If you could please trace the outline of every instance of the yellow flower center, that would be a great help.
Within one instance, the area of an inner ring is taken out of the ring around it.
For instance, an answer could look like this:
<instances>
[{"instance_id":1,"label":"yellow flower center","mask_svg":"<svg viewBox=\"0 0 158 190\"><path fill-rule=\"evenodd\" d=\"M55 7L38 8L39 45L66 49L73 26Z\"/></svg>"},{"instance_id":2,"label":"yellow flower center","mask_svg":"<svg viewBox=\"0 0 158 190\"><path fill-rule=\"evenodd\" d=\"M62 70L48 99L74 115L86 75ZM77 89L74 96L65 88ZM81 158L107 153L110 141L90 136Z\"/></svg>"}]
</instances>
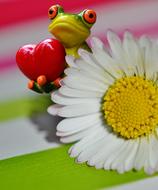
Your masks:
<instances>
[{"instance_id":1,"label":"yellow flower center","mask_svg":"<svg viewBox=\"0 0 158 190\"><path fill-rule=\"evenodd\" d=\"M154 82L150 80L144 79L143 77L133 76L131 77L125 77L117 80L108 90L105 96L104 95L103 110L105 119L108 125L112 127L113 131L114 131L121 136L127 139L133 139L142 136L146 136L155 131L155 129L158 123L158 89Z\"/></svg>"}]
</instances>

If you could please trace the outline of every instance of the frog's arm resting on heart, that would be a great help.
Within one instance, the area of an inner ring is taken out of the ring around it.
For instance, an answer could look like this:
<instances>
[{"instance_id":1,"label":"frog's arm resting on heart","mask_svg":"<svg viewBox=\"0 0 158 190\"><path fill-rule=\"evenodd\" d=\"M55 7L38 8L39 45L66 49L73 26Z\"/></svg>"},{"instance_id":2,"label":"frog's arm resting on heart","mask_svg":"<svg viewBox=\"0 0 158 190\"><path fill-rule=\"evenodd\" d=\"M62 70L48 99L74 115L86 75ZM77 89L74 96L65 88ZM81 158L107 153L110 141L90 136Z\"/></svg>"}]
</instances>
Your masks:
<instances>
[{"instance_id":1,"label":"frog's arm resting on heart","mask_svg":"<svg viewBox=\"0 0 158 190\"><path fill-rule=\"evenodd\" d=\"M83 11L78 14L69 14L64 12L63 8L59 5L54 5L49 8L48 12L48 16L51 21L51 22L48 28L49 32L63 45L65 49L66 55L71 55L75 57L75 58L79 57L78 52L79 47L88 51L92 51L91 50L85 40L89 37L91 28L96 21L96 15L95 11L87 9ZM32 80L28 83L28 87L33 90L40 93L47 92L47 93L51 91L56 88L59 88L59 82L63 75L62 73L62 75L58 77L55 81L48 82L47 80L47 76L43 75L38 76L36 80ZM64 74L64 69L63 72Z\"/></svg>"}]
</instances>

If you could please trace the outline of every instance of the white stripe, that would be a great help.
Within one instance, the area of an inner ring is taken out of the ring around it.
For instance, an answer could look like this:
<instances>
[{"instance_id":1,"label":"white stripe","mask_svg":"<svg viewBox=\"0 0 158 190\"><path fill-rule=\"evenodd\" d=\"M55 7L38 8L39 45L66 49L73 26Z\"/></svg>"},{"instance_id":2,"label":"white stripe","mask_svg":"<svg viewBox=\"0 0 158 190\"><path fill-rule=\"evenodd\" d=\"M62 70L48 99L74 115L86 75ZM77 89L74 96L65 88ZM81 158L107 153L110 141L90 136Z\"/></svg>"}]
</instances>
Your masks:
<instances>
[{"instance_id":1,"label":"white stripe","mask_svg":"<svg viewBox=\"0 0 158 190\"><path fill-rule=\"evenodd\" d=\"M20 71L16 68L8 71L9 72L0 73L0 101L4 101L10 99L16 99L21 97L24 96L28 97L29 96L33 96L37 93L34 93L30 90L28 90L27 85L28 81Z\"/></svg>"},{"instance_id":2,"label":"white stripe","mask_svg":"<svg viewBox=\"0 0 158 190\"><path fill-rule=\"evenodd\" d=\"M111 27L114 30L124 29L128 28L129 29L133 29L133 27L138 27L146 25L149 25L155 21L156 22L158 17L158 13L157 9L158 5L158 1L143 1L143 3L134 2L130 3L117 4L117 6L111 5L98 7L92 7L96 10L98 17L97 22L92 30L93 35L104 31ZM0 57L4 57L9 53L15 55L15 51L21 46L30 43L37 43L42 40L51 36L47 30L49 22L47 19L40 18L28 23L20 24L15 26L4 28L0 30Z\"/></svg>"},{"instance_id":3,"label":"white stripe","mask_svg":"<svg viewBox=\"0 0 158 190\"><path fill-rule=\"evenodd\" d=\"M130 184L121 185L117 187L109 188L107 189L106 187L106 190L135 190L133 189L138 190L138 189L142 190L140 189L145 190L157 190L158 188L158 177L152 177L154 178L150 178L142 180L136 182L128 183Z\"/></svg>"},{"instance_id":4,"label":"white stripe","mask_svg":"<svg viewBox=\"0 0 158 190\"><path fill-rule=\"evenodd\" d=\"M12 53L15 56L16 51L22 46L26 44L36 44L45 39L51 37L51 36L47 30L47 29L49 22L47 19L40 18L37 20L35 20L31 22L25 22L25 23L14 26L3 28L0 31L0 59L3 55L4 58L8 53Z\"/></svg>"},{"instance_id":5,"label":"white stripe","mask_svg":"<svg viewBox=\"0 0 158 190\"><path fill-rule=\"evenodd\" d=\"M119 4L116 6L107 7L101 7L99 8L97 16L98 16L97 21L94 27L93 33L99 33L107 30L108 29L119 30L123 29L123 30L127 29L131 29L132 30L136 28L139 28L150 25L153 23L158 21L158 1L143 1L143 4L138 1L134 2L136 3L132 2L131 4L127 2L123 4Z\"/></svg>"},{"instance_id":6,"label":"white stripe","mask_svg":"<svg viewBox=\"0 0 158 190\"><path fill-rule=\"evenodd\" d=\"M29 120L29 118L23 118L10 121L11 122L0 123L0 159L5 159L11 157L17 156L18 155L22 155L47 149L52 148L58 147L60 144L55 135L56 131L57 120L59 120L59 118L54 117L48 115L48 114L44 114L32 119L33 121Z\"/></svg>"}]
</instances>

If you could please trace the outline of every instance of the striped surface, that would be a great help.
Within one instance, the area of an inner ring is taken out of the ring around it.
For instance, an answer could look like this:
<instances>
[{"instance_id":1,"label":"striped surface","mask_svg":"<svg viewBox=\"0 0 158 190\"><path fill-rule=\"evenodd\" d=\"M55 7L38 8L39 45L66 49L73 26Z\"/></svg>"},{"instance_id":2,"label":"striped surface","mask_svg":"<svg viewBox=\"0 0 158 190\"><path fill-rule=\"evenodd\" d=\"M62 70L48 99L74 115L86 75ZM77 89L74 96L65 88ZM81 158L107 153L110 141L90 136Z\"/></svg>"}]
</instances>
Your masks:
<instances>
[{"instance_id":1,"label":"striped surface","mask_svg":"<svg viewBox=\"0 0 158 190\"><path fill-rule=\"evenodd\" d=\"M61 146L55 134L55 127L58 122L58 118L53 118L46 113L46 107L51 103L48 97L43 97L26 90L27 80L17 69L15 61L15 54L18 48L23 45L29 43L37 43L51 35L47 32L47 27L49 22L47 18L47 10L51 4L51 1L38 0L38 2L29 0L28 1L20 0L7 0L5 1L0 1L0 90L0 159L5 160L0 162L0 169L2 166L4 177L6 177L5 168L7 172L11 172L11 175L16 174L13 168L15 160L13 159L7 161L6 158L14 157L18 155L22 155ZM131 30L136 36L146 34L155 38L158 37L158 1L154 0L147 1L147 0L132 1L128 0L93 0L67 1L59 0L52 2L60 4L64 7L65 11L72 12L78 12L83 9L88 8L92 8L97 11L98 17L97 22L92 30L92 36L97 36L105 40L105 32L110 28L121 35L125 29ZM135 182L134 186L129 184L117 188L129 189L133 187L136 189L141 189L143 183L151 184L153 188L157 186L158 178L156 177L146 182ZM137 179L132 175L124 181L119 181L119 176L115 175L116 181L115 185L120 183L132 181ZM108 186L108 182L104 183L95 182L95 189ZM88 175L94 178L92 173L96 170L88 171ZM17 160L25 160L26 156L17 158ZM64 168L60 167L59 172L65 172ZM38 153L34 153L34 157L38 159ZM70 159L65 155L66 163ZM70 168L76 168L71 162ZM104 177L98 172L102 180ZM65 151L67 147L61 149ZM113 182L109 185L112 186ZM43 153L39 155L45 155Z\"/></svg>"}]
</instances>

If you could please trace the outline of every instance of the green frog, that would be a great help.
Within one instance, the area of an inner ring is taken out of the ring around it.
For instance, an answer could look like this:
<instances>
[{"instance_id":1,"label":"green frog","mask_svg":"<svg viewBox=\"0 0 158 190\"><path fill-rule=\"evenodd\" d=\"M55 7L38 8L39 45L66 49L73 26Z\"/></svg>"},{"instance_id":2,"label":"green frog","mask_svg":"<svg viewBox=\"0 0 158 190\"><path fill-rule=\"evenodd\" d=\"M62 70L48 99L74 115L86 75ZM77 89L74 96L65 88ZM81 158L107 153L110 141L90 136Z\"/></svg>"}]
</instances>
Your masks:
<instances>
[{"instance_id":1,"label":"green frog","mask_svg":"<svg viewBox=\"0 0 158 190\"><path fill-rule=\"evenodd\" d=\"M87 9L83 11L78 14L71 14L65 13L62 7L58 5L51 6L48 12L48 15L51 20L51 22L48 28L49 32L53 34L64 46L66 51L66 54L78 57L78 53L77 53L79 48L82 48L87 50L90 51L90 49L85 40L87 39L90 34L90 30L96 20L96 14L93 10L89 10Z\"/></svg>"},{"instance_id":2,"label":"green frog","mask_svg":"<svg viewBox=\"0 0 158 190\"><path fill-rule=\"evenodd\" d=\"M66 55L71 55L77 58L79 57L78 52L79 47L88 51L92 51L91 50L86 41L87 38L89 37L91 28L96 21L96 15L95 11L91 10L88 9L84 10L78 14L75 14L65 13L63 8L59 5L54 5L49 8L48 12L48 16L51 21L51 22L48 27L49 32L58 40L61 42L64 47L66 52ZM53 90L54 89L59 87L59 85L53 82L51 82L44 87L46 88L42 88L42 92L46 92L47 93ZM33 90L40 92L40 88L39 84L36 83L35 87ZM42 80L46 80L41 78L40 82L43 84Z\"/></svg>"}]
</instances>

